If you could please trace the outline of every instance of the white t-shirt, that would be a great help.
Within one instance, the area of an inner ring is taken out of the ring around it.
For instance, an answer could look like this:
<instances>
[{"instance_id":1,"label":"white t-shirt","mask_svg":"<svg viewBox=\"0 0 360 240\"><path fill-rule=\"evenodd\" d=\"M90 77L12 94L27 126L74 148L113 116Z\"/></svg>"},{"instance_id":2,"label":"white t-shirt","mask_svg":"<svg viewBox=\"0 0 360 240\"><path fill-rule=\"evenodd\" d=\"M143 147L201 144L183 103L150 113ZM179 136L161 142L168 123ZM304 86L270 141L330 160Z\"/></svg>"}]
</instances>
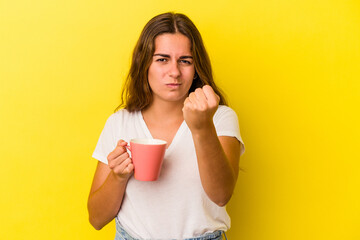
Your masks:
<instances>
[{"instance_id":1,"label":"white t-shirt","mask_svg":"<svg viewBox=\"0 0 360 240\"><path fill-rule=\"evenodd\" d=\"M181 239L195 237L210 232L221 230L225 231L230 228L230 219L224 207L220 207L211 201L206 194L201 183L195 149L191 133L187 125L184 121L178 130L172 142L166 151L159 179L152 182L146 182L135 180L133 176L129 179L122 205L117 217L123 228L131 235L136 238L147 239ZM122 109L109 117L101 134L93 155L95 159L107 164L107 156L115 147L118 140L122 139L128 142L134 138L153 138L140 112L129 113L126 109ZM236 113L230 108L226 106L219 106L213 119L218 136L228 136L235 137L243 144L241 137Z\"/></svg>"}]
</instances>

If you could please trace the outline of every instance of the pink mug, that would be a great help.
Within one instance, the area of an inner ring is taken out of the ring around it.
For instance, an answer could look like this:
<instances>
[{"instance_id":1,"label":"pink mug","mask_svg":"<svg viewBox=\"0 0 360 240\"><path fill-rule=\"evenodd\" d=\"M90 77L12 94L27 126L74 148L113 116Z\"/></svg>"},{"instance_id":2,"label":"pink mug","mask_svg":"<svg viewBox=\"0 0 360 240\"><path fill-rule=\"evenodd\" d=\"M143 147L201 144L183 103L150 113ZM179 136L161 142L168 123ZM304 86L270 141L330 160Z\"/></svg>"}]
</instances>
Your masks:
<instances>
[{"instance_id":1,"label":"pink mug","mask_svg":"<svg viewBox=\"0 0 360 240\"><path fill-rule=\"evenodd\" d=\"M160 175L160 171L165 153L167 142L162 140L156 139L143 139L137 138L139 139L132 139L130 142L130 146L127 146L131 153L131 157L133 162L134 168L134 175L135 179L142 181L156 181Z\"/></svg>"}]
</instances>

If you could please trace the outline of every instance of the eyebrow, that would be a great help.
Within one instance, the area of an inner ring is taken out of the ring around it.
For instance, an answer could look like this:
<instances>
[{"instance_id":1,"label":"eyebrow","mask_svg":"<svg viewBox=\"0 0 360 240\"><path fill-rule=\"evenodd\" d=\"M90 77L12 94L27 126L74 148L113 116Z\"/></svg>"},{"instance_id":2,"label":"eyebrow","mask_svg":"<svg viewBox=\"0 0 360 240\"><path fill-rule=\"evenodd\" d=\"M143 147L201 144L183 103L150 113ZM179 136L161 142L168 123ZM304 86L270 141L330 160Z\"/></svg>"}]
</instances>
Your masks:
<instances>
[{"instance_id":1,"label":"eyebrow","mask_svg":"<svg viewBox=\"0 0 360 240\"><path fill-rule=\"evenodd\" d=\"M158 53L160 54L155 54L152 56L159 56L163 57L170 58L170 55L166 54L164 54ZM191 59L194 57L190 56L180 56L179 60L180 59L184 59L191 58Z\"/></svg>"}]
</instances>

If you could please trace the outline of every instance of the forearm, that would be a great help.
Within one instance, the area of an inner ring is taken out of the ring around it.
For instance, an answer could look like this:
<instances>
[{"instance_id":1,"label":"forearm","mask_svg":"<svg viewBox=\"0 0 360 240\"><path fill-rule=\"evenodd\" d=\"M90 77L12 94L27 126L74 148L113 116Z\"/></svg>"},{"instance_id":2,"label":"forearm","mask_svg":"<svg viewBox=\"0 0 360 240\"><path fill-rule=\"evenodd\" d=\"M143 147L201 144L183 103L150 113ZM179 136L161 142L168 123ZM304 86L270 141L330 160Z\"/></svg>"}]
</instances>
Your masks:
<instances>
[{"instance_id":1,"label":"forearm","mask_svg":"<svg viewBox=\"0 0 360 240\"><path fill-rule=\"evenodd\" d=\"M113 220L119 211L121 206L127 183L128 179L126 178L121 179L117 176L111 171L102 186L97 190L89 195L88 203L89 221L93 225L95 229L99 230L102 228L108 223Z\"/></svg>"},{"instance_id":2,"label":"forearm","mask_svg":"<svg viewBox=\"0 0 360 240\"><path fill-rule=\"evenodd\" d=\"M220 206L224 206L231 198L237 178L237 174L226 155L218 137L214 126L210 124L210 126L199 131L192 133L195 146L199 169L202 185L209 198L214 202Z\"/></svg>"}]
</instances>

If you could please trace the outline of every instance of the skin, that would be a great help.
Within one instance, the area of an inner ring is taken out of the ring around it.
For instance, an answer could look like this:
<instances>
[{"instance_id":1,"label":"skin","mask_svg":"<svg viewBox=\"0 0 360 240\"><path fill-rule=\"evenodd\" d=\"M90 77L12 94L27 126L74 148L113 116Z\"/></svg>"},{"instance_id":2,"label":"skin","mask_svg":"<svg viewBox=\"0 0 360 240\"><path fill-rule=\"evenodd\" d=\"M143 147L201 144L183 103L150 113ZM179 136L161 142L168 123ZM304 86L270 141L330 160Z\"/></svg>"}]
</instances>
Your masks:
<instances>
[{"instance_id":1,"label":"skin","mask_svg":"<svg viewBox=\"0 0 360 240\"><path fill-rule=\"evenodd\" d=\"M205 86L201 89L197 89L186 98L182 111L186 122L192 134L194 142L202 185L209 198L219 206L225 206L230 199L232 195L238 175L240 154L241 147L239 142L236 138L224 136L218 137L213 122L213 118L218 106L219 98L210 86Z\"/></svg>"},{"instance_id":2,"label":"skin","mask_svg":"<svg viewBox=\"0 0 360 240\"><path fill-rule=\"evenodd\" d=\"M224 206L228 202L232 195L238 175L241 145L237 139L232 137L217 136L213 122L213 118L219 103L219 98L210 86L205 86L188 95L195 74L195 70L191 52L191 44L189 39L184 35L177 33L175 34L162 34L155 39L155 51L148 73L148 81L153 93L153 100L149 107L141 113L153 137L165 140L170 145L181 123L185 120L192 134L195 146L202 185L209 198L219 206ZM98 162L88 200L89 219L94 228L99 230L115 218L120 209L128 180L133 173L134 168L125 147L127 143L120 139L117 146L108 156L108 165Z\"/></svg>"}]
</instances>

